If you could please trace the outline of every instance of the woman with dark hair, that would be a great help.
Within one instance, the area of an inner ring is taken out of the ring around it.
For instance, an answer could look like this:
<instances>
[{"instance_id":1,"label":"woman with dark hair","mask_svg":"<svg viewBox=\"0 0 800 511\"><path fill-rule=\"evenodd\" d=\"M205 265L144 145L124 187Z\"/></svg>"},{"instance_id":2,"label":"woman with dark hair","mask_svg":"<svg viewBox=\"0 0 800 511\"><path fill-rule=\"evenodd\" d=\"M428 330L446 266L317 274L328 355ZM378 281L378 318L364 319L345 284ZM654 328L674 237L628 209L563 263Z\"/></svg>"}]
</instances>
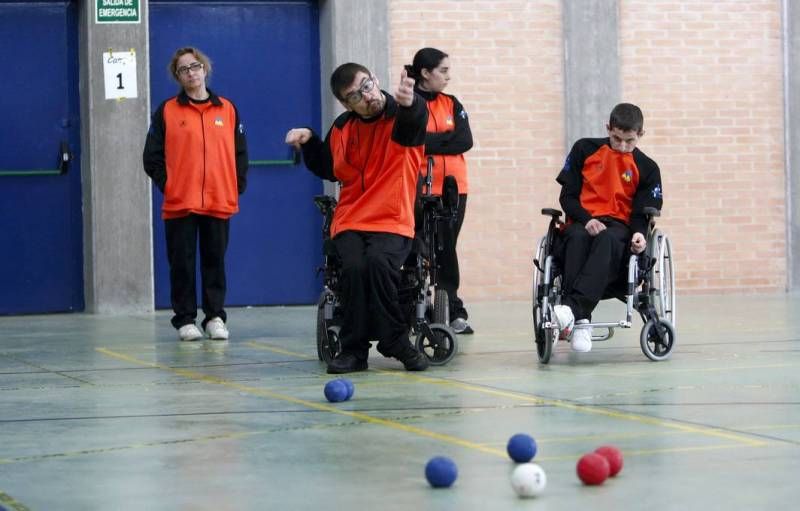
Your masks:
<instances>
[{"instance_id":1,"label":"woman with dark hair","mask_svg":"<svg viewBox=\"0 0 800 511\"><path fill-rule=\"evenodd\" d=\"M227 340L229 335L224 305L226 290L225 255L228 243L230 217L239 211L238 196L245 190L248 159L244 130L237 109L231 101L212 92L206 85L212 69L210 59L196 48L185 47L177 50L168 65L169 73L180 87L179 94L162 102L153 115L143 154L144 170L164 195L162 207L170 272L171 300L174 315L171 321L181 341L197 341L205 336L195 324L197 313L196 284L196 258L199 239L202 286L202 307L205 317L200 325L210 339Z\"/></svg>"},{"instance_id":2,"label":"woman with dark hair","mask_svg":"<svg viewBox=\"0 0 800 511\"><path fill-rule=\"evenodd\" d=\"M456 222L444 224L442 231L443 250L439 257L441 264L439 275L439 286L448 293L450 326L458 334L472 334L473 330L468 323L468 314L461 299L457 295L460 282L459 266L456 250L457 241L464 218L468 192L467 171L464 154L474 145L466 111L456 97L442 93L449 81L450 60L447 54L435 48L424 48L415 53L412 66L406 66L410 76L416 80L415 91L426 100L429 114L425 143L425 155L434 157L434 169L431 194L441 196L445 176L453 176L458 184L459 200ZM424 167L419 170L424 175L426 171Z\"/></svg>"}]
</instances>

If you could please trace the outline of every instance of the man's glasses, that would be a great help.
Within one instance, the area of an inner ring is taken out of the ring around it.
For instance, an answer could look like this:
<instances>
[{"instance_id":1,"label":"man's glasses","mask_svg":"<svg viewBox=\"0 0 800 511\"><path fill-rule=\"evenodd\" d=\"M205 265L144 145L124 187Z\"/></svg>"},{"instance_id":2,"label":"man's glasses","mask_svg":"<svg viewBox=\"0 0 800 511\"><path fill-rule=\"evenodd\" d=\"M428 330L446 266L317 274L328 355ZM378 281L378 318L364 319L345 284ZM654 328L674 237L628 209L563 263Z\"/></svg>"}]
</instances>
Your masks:
<instances>
[{"instance_id":1,"label":"man's glasses","mask_svg":"<svg viewBox=\"0 0 800 511\"><path fill-rule=\"evenodd\" d=\"M344 99L346 103L350 106L354 106L362 100L364 94L371 92L374 87L375 83L374 79L371 77L365 79L357 90L350 93Z\"/></svg>"},{"instance_id":2,"label":"man's glasses","mask_svg":"<svg viewBox=\"0 0 800 511\"><path fill-rule=\"evenodd\" d=\"M204 64L199 62L195 62L187 66L178 67L176 71L178 75L183 75L183 76L187 75L191 71L198 71L204 68Z\"/></svg>"}]
</instances>

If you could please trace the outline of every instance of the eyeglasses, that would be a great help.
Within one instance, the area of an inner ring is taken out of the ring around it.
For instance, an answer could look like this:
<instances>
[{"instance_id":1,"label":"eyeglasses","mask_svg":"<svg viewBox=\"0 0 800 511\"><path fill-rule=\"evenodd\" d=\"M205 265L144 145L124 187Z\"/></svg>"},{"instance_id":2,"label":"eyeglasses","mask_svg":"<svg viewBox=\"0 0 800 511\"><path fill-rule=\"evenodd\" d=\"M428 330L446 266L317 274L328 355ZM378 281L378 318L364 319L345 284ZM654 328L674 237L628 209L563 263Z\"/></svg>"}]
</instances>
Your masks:
<instances>
[{"instance_id":1,"label":"eyeglasses","mask_svg":"<svg viewBox=\"0 0 800 511\"><path fill-rule=\"evenodd\" d=\"M364 80L358 89L345 96L344 100L348 105L353 106L360 102L363 98L363 95L372 91L375 85L374 78L370 77Z\"/></svg>"},{"instance_id":2,"label":"eyeglasses","mask_svg":"<svg viewBox=\"0 0 800 511\"><path fill-rule=\"evenodd\" d=\"M176 71L178 75L187 75L191 71L198 71L204 68L204 64L199 62L195 62L187 66L178 67Z\"/></svg>"}]
</instances>

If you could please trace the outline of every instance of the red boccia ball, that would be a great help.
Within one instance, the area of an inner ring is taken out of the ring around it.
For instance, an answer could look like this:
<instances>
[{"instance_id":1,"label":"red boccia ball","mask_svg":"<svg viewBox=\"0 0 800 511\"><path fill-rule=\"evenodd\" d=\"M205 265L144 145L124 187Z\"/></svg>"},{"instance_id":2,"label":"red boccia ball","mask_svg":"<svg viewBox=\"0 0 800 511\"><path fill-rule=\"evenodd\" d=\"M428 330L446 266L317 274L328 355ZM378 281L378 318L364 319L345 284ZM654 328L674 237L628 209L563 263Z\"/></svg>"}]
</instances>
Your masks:
<instances>
[{"instance_id":1,"label":"red boccia ball","mask_svg":"<svg viewBox=\"0 0 800 511\"><path fill-rule=\"evenodd\" d=\"M609 475L610 469L609 464L605 457L594 452L583 455L579 460L576 467L576 471L579 478L585 485L599 485L603 483Z\"/></svg>"},{"instance_id":2,"label":"red boccia ball","mask_svg":"<svg viewBox=\"0 0 800 511\"><path fill-rule=\"evenodd\" d=\"M596 449L594 452L606 458L609 464L610 469L609 476L614 477L620 472L623 467L623 456L621 451L616 447L609 445L605 445Z\"/></svg>"}]
</instances>

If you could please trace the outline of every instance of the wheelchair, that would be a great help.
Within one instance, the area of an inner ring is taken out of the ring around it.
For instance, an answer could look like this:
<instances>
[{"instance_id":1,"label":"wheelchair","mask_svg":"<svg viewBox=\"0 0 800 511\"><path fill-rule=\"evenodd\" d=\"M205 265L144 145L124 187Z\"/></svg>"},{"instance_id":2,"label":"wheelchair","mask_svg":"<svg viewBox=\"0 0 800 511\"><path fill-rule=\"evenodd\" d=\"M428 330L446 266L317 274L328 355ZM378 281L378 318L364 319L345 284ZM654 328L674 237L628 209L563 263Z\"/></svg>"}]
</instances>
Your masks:
<instances>
[{"instance_id":1,"label":"wheelchair","mask_svg":"<svg viewBox=\"0 0 800 511\"><path fill-rule=\"evenodd\" d=\"M671 245L668 237L655 226L655 218L660 216L660 210L653 208L644 208L649 222L646 250L638 255L631 255L627 262L627 272L621 272L620 278L606 289L603 299L616 298L626 303L626 317L616 322L592 322L584 326L593 328L592 341L605 341L613 336L615 328L631 328L634 311L638 312L644 324L640 333L640 347L645 356L652 361L667 360L670 356L675 345L676 329L675 280ZM560 304L563 291L559 254L560 232L565 224L560 219L562 211L546 208L541 211L543 215L550 217L547 233L539 241L534 258L532 297L532 311L534 327L534 337L540 362L547 365L560 335L558 325L553 316L553 306ZM602 333L594 335L598 329Z\"/></svg>"},{"instance_id":2,"label":"wheelchair","mask_svg":"<svg viewBox=\"0 0 800 511\"><path fill-rule=\"evenodd\" d=\"M449 326L449 298L446 290L438 289L436 252L441 250L441 238L439 231L442 222L454 221L458 204L452 202L453 192L443 193L444 198L431 195L432 157L428 162L428 169L425 179L426 191L418 196L418 223L412 250L401 271L398 293L401 308L408 317L410 336L414 340L416 348L425 355L431 365L443 365L451 361L458 351L457 335ZM339 337L343 316L342 304L339 298L341 263L330 235L330 229L337 200L329 195L319 195L313 199L323 218L322 232L323 242L323 265L317 270L323 275L323 288L317 304L317 326L316 330L317 352L319 360L328 363L342 351ZM454 196L458 200L457 187Z\"/></svg>"}]
</instances>

